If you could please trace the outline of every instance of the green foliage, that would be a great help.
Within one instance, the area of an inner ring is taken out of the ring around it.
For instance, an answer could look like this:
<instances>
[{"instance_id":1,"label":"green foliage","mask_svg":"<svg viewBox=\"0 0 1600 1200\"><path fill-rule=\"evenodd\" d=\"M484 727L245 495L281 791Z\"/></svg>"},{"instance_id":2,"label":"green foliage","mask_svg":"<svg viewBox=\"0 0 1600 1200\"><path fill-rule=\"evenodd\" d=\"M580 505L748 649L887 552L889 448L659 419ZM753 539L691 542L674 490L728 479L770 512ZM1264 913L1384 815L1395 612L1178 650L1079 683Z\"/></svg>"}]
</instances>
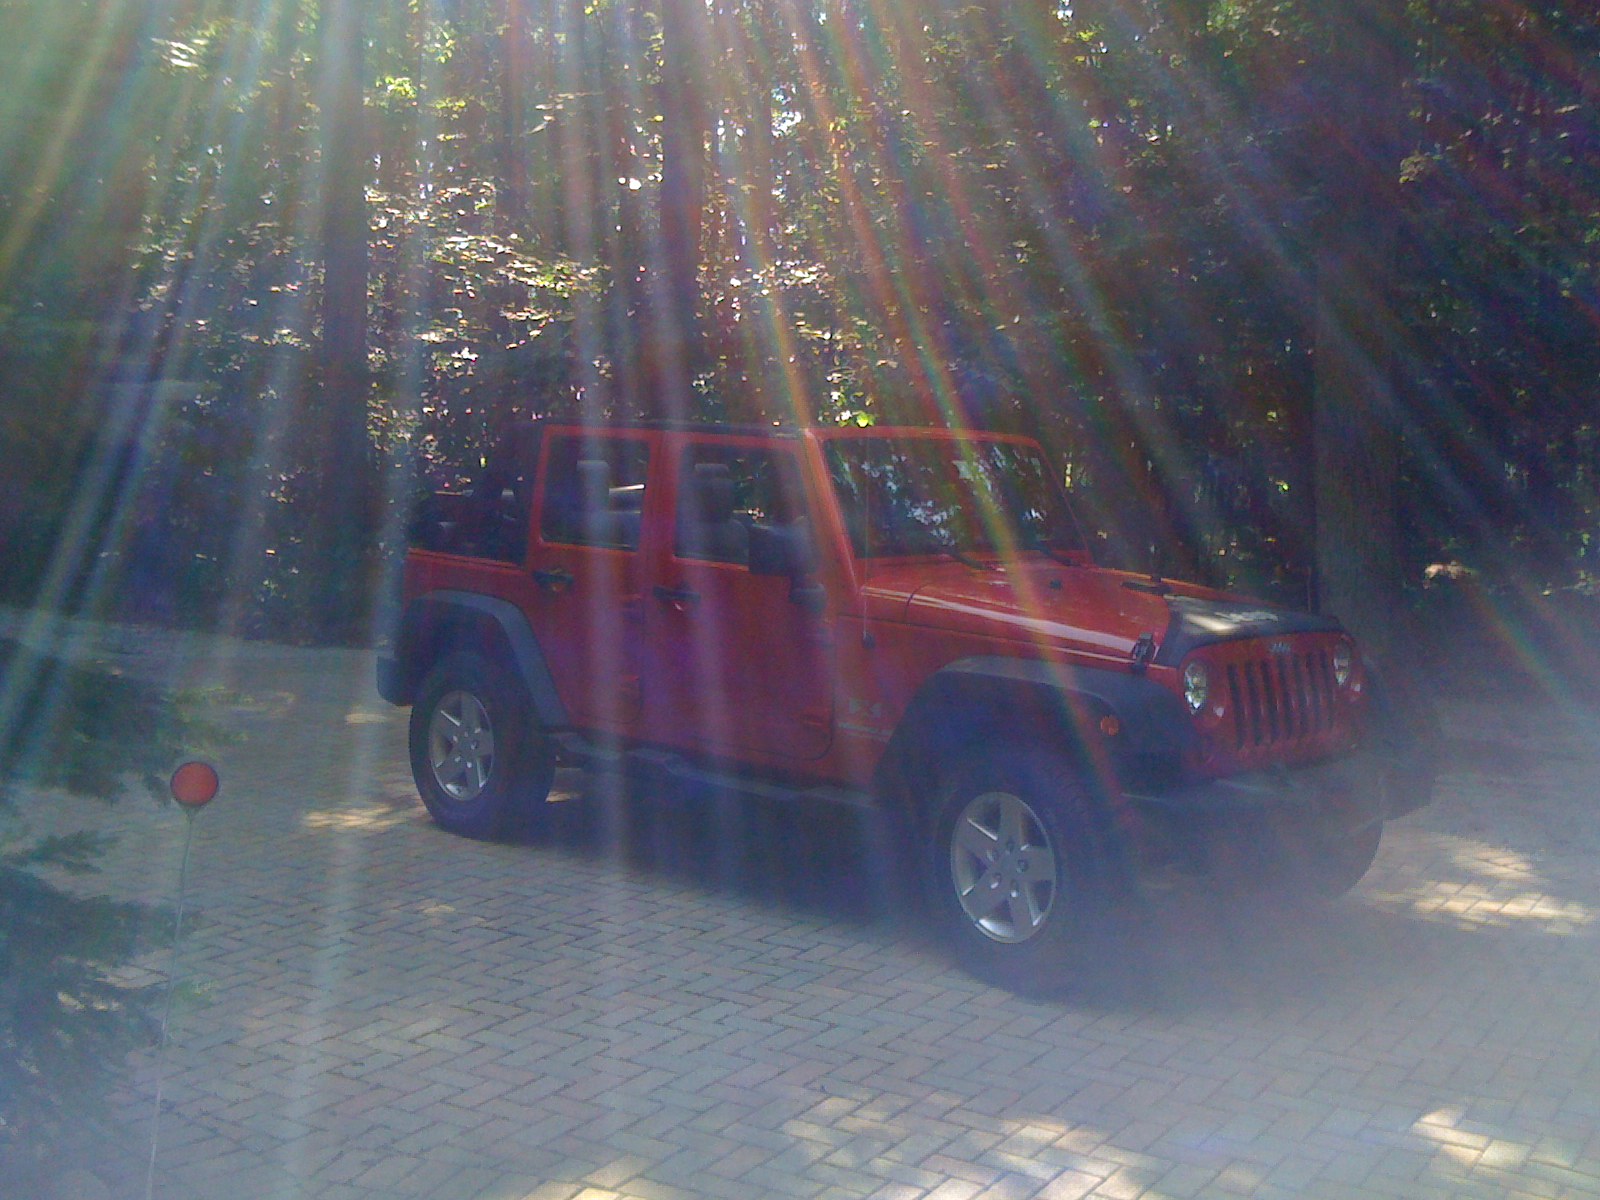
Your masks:
<instances>
[{"instance_id":1,"label":"green foliage","mask_svg":"<svg viewBox=\"0 0 1600 1200\"><path fill-rule=\"evenodd\" d=\"M1342 120L1371 106L1337 64L1346 6L1294 0L960 0L922 5L718 0L690 42L698 104L684 104L662 59L688 9L625 0L534 6L485 1L366 5L370 387L363 396L322 393L321 113L315 91L319 5L292 1L247 14L220 2L149 8L5 0L0 27L24 48L0 112L0 462L29 507L0 506L0 548L23 567L2 586L52 603L311 635L304 609L319 577L321 439L329 406L366 405L375 511L348 514L374 553L349 569L373 579L416 492L470 474L497 425L513 415L572 411L772 419L978 420L1039 433L1068 461L1086 510L1107 545L1142 561L1150 542L1175 545L1202 574L1299 598L1312 554L1311 423L1317 255L1330 217L1361 198L1350 189L1398 186L1401 291L1394 342L1404 435L1407 575L1451 554L1560 588L1594 573L1600 522L1594 386L1600 355L1592 317L1600 290L1600 21L1582 5L1374 4L1408 60L1404 124L1356 181L1330 167ZM684 304L667 278L682 215L675 153L699 164L698 304Z\"/></svg>"},{"instance_id":2,"label":"green foliage","mask_svg":"<svg viewBox=\"0 0 1600 1200\"><path fill-rule=\"evenodd\" d=\"M0 1164L0 1184L21 1188L37 1175L67 1139L101 1118L105 1091L129 1050L154 1035L146 988L117 981L108 973L151 943L149 911L99 898L85 899L50 886L29 871L0 860Z\"/></svg>"},{"instance_id":3,"label":"green foliage","mask_svg":"<svg viewBox=\"0 0 1600 1200\"><path fill-rule=\"evenodd\" d=\"M132 779L141 779L153 793L181 754L209 736L188 703L149 684L70 664L0 639L0 884L0 1186L26 1193L31 1178L84 1122L97 1120L108 1087L128 1051L152 1035L146 987L119 977L116 970L165 936L166 915L140 905L117 902L56 886L50 873L90 873L107 843L88 832L33 838L27 830L23 798L45 788L66 788L112 802Z\"/></svg>"},{"instance_id":4,"label":"green foliage","mask_svg":"<svg viewBox=\"0 0 1600 1200\"><path fill-rule=\"evenodd\" d=\"M0 638L0 680L5 681L0 716L0 796L17 787L62 789L114 801L129 780L137 780L153 798L165 797L167 777L181 748L215 743L223 734L197 713L205 697L198 693L173 693L153 683L102 670L79 667Z\"/></svg>"}]
</instances>

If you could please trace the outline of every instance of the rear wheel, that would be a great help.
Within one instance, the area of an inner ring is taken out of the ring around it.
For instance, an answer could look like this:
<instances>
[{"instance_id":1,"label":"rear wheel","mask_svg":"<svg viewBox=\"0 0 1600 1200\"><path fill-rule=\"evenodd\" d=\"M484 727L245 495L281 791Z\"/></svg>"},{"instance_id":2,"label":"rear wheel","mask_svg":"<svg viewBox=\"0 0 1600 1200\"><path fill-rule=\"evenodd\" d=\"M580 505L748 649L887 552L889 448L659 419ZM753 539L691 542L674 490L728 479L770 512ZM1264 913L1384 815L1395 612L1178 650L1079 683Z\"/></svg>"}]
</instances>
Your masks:
<instances>
[{"instance_id":1,"label":"rear wheel","mask_svg":"<svg viewBox=\"0 0 1600 1200\"><path fill-rule=\"evenodd\" d=\"M508 832L514 822L531 823L541 811L552 785L555 765L553 748L536 721L524 689L513 677L475 652L455 652L441 659L421 682L408 726L411 764L419 794L434 821L447 831L475 838L489 838Z\"/></svg>"},{"instance_id":2,"label":"rear wheel","mask_svg":"<svg viewBox=\"0 0 1600 1200\"><path fill-rule=\"evenodd\" d=\"M932 911L961 963L982 979L1016 990L1053 989L1071 978L1095 934L1103 930L1110 891L1102 838L1096 832L1090 792L1070 763L1059 757L1029 750L999 750L974 754L948 773L937 795L925 875Z\"/></svg>"}]
</instances>

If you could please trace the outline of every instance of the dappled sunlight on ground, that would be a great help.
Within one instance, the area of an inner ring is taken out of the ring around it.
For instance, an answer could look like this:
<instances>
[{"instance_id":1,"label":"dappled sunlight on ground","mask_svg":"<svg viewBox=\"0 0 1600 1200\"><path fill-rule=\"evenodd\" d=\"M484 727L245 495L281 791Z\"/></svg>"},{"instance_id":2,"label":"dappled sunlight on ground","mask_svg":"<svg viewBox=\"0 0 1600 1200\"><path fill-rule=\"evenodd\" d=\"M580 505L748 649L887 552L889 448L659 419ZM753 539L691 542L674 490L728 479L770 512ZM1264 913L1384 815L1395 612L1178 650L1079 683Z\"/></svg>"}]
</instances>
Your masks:
<instances>
[{"instance_id":1,"label":"dappled sunlight on ground","mask_svg":"<svg viewBox=\"0 0 1600 1200\"><path fill-rule=\"evenodd\" d=\"M1454 701L1447 710L1446 741L1433 805L1387 830L1384 852L1360 894L1380 910L1468 931L1515 930L1564 937L1592 937L1600 914L1600 891L1592 869L1600 857L1600 822L1595 821L1595 780L1600 777L1600 713L1532 697L1515 704L1500 695L1491 699Z\"/></svg>"},{"instance_id":2,"label":"dappled sunlight on ground","mask_svg":"<svg viewBox=\"0 0 1600 1200\"><path fill-rule=\"evenodd\" d=\"M364 655L225 645L178 660L174 678L227 683L240 742L218 750L224 791L196 820L181 984L168 1051L157 1194L169 1200L291 1193L366 1200L477 1195L488 1200L632 1200L822 1194L907 1200L1177 1200L1182 1197L1486 1200L1600 1196L1599 829L1593 801L1600 749L1584 725L1454 708L1474 753L1453 760L1433 806L1390 827L1371 876L1345 901L1303 913L1238 894L1167 906L1144 943L1117 946L1127 968L1042 1001L998 993L956 970L894 889L867 886L875 863L855 822L809 810L647 794L614 800L562 770L551 827L498 845L449 837L431 825L408 777L404 713L377 704ZM132 800L111 808L40 794L29 805L40 831L99 828L118 837L90 887L172 903L187 821L174 807ZM119 1103L136 1152L80 1159L142 1183L156 1058L138 1053ZM170 970L163 953L136 965L152 981Z\"/></svg>"},{"instance_id":3,"label":"dappled sunlight on ground","mask_svg":"<svg viewBox=\"0 0 1600 1200\"><path fill-rule=\"evenodd\" d=\"M218 711L226 711L235 717L260 717L279 719L286 717L301 699L297 693L286 691L251 692L220 692L214 693L213 704Z\"/></svg>"},{"instance_id":4,"label":"dappled sunlight on ground","mask_svg":"<svg viewBox=\"0 0 1600 1200\"><path fill-rule=\"evenodd\" d=\"M310 830L328 829L345 830L358 830L375 832L411 822L415 818L411 813L390 806L373 805L357 807L314 811L304 814L301 820L304 827Z\"/></svg>"},{"instance_id":5,"label":"dappled sunlight on ground","mask_svg":"<svg viewBox=\"0 0 1600 1200\"><path fill-rule=\"evenodd\" d=\"M1539 879L1539 873L1535 862L1527 856L1508 849L1493 847L1483 843L1461 839L1452 849L1453 857L1460 868L1481 878L1507 882L1524 882Z\"/></svg>"},{"instance_id":6,"label":"dappled sunlight on ground","mask_svg":"<svg viewBox=\"0 0 1600 1200\"><path fill-rule=\"evenodd\" d=\"M1418 1136L1437 1146L1441 1157L1451 1163L1465 1167L1492 1166L1513 1167L1526 1161L1533 1150L1529 1145L1508 1141L1464 1127L1462 1111L1456 1107L1431 1111L1419 1118L1412 1128Z\"/></svg>"},{"instance_id":7,"label":"dappled sunlight on ground","mask_svg":"<svg viewBox=\"0 0 1600 1200\"><path fill-rule=\"evenodd\" d=\"M1411 1128L1415 1137L1435 1151L1430 1172L1458 1188L1475 1185L1469 1194L1502 1195L1513 1193L1546 1196L1591 1196L1600 1193L1600 1156L1585 1157L1576 1139L1540 1135L1508 1137L1489 1123L1468 1119L1461 1105L1446 1105L1422 1115Z\"/></svg>"},{"instance_id":8,"label":"dappled sunlight on ground","mask_svg":"<svg viewBox=\"0 0 1600 1200\"><path fill-rule=\"evenodd\" d=\"M1393 871L1363 890L1364 899L1379 908L1428 920L1446 921L1461 929L1503 929L1519 926L1554 935L1568 935L1582 932L1595 923L1597 909L1591 904L1553 894L1559 890L1535 868L1535 863L1509 849L1470 839L1434 833L1426 836L1434 852L1432 877L1417 877L1411 871L1397 879ZM1452 877L1444 877L1443 866L1453 867Z\"/></svg>"}]
</instances>

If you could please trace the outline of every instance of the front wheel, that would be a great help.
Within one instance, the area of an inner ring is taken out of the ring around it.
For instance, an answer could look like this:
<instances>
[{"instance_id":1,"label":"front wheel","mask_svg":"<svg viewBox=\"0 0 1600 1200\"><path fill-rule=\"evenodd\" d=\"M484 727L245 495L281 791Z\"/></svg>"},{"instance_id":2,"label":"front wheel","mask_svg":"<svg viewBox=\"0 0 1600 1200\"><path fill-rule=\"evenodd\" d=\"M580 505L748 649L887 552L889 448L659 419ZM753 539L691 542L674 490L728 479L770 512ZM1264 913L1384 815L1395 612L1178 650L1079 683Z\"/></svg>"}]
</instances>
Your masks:
<instances>
[{"instance_id":1,"label":"front wheel","mask_svg":"<svg viewBox=\"0 0 1600 1200\"><path fill-rule=\"evenodd\" d=\"M421 799L435 822L447 831L475 838L490 838L506 832L515 816L528 820L541 809L551 789L555 768L553 748L537 724L523 688L513 677L478 654L458 651L440 660L422 681L409 722L409 747L413 774Z\"/></svg>"},{"instance_id":2,"label":"front wheel","mask_svg":"<svg viewBox=\"0 0 1600 1200\"><path fill-rule=\"evenodd\" d=\"M1092 792L1066 760L1036 751L978 753L948 774L938 794L925 873L932 911L962 964L980 978L1016 990L1051 989L1066 981L1081 963L1091 935L1102 928L1110 893L1104 840L1095 827Z\"/></svg>"}]
</instances>

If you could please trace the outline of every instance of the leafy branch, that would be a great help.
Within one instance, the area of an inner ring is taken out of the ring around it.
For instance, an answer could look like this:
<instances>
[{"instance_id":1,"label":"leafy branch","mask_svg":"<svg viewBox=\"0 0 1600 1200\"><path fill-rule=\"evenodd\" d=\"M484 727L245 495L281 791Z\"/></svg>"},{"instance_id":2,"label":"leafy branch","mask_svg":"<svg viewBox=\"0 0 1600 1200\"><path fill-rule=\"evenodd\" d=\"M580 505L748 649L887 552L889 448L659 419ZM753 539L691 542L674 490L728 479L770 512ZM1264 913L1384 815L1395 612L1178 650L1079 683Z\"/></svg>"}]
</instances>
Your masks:
<instances>
[{"instance_id":1,"label":"leafy branch","mask_svg":"<svg viewBox=\"0 0 1600 1200\"><path fill-rule=\"evenodd\" d=\"M108 1082L130 1050L151 1038L154 1028L146 1003L151 984L133 981L121 968L165 938L171 922L160 909L67 890L39 873L42 868L79 876L90 873L111 843L104 835L83 831L33 838L25 822L21 797L43 788L63 788L111 802L137 777L154 792L180 754L211 734L194 712L194 698L168 693L154 684L78 666L0 639L0 863L0 1165L0 1193L28 1194L40 1183L57 1148L84 1124L100 1124Z\"/></svg>"}]
</instances>

